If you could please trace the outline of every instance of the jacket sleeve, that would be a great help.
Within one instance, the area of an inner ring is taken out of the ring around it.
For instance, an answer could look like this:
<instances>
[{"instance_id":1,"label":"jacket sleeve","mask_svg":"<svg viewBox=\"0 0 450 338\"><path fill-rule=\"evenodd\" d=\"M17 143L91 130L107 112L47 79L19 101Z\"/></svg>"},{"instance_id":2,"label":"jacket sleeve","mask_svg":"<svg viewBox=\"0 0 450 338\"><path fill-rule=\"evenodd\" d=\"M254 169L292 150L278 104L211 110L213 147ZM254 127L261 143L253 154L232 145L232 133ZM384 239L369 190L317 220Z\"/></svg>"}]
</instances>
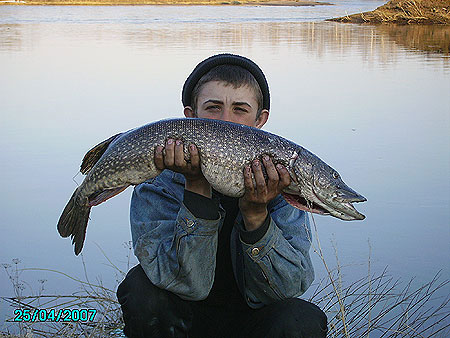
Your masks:
<instances>
[{"instance_id":1,"label":"jacket sleeve","mask_svg":"<svg viewBox=\"0 0 450 338\"><path fill-rule=\"evenodd\" d=\"M220 224L223 220L223 211L216 212L216 219L207 219L196 217L186 206L183 202L184 196L184 186L167 180L167 175L162 174L152 181L148 181L135 187L132 197L130 211L130 220L134 252L147 276L154 285L174 293L187 300L200 300L206 298L213 284L217 249L218 231ZM200 196L206 199L208 203L213 203L210 199ZM218 202L215 200L216 207L218 211Z\"/></svg>"},{"instance_id":2,"label":"jacket sleeve","mask_svg":"<svg viewBox=\"0 0 450 338\"><path fill-rule=\"evenodd\" d=\"M242 248L243 274L242 278L246 299L250 307L257 308L281 299L297 297L303 294L311 284L314 279L314 272L309 253L311 242L311 234L308 214L291 206L279 195L269 206L269 223L266 233L256 242L251 244L243 240L244 225L241 216L238 220L238 227L240 231L239 241Z\"/></svg>"}]
</instances>

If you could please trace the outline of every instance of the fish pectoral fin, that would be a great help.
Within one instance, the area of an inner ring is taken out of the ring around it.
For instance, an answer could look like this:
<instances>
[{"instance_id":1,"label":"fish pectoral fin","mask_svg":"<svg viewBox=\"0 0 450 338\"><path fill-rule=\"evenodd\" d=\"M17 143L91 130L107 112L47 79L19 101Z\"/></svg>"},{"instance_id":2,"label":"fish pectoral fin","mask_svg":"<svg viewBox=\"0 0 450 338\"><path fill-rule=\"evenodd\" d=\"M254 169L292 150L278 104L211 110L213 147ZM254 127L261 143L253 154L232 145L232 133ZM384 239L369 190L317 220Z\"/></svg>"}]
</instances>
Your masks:
<instances>
[{"instance_id":1,"label":"fish pectoral fin","mask_svg":"<svg viewBox=\"0 0 450 338\"><path fill-rule=\"evenodd\" d=\"M104 190L93 194L89 196L89 205L90 207L98 205L113 197L117 195L126 189L129 185L125 185L127 186L118 187L118 188Z\"/></svg>"},{"instance_id":2,"label":"fish pectoral fin","mask_svg":"<svg viewBox=\"0 0 450 338\"><path fill-rule=\"evenodd\" d=\"M107 149L110 144L118 137L123 133L119 133L100 143L95 146L86 153L82 161L82 163L80 167L80 172L83 174L87 174L97 162L101 157Z\"/></svg>"}]
</instances>

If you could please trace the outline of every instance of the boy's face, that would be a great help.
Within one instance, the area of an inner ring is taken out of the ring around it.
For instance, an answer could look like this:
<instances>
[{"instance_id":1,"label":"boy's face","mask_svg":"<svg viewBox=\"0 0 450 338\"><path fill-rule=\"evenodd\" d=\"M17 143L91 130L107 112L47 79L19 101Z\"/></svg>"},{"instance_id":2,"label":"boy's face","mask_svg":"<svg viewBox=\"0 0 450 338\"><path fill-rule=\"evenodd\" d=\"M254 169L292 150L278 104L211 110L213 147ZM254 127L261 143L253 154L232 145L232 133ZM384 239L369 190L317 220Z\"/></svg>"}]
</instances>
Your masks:
<instances>
[{"instance_id":1,"label":"boy's face","mask_svg":"<svg viewBox=\"0 0 450 338\"><path fill-rule=\"evenodd\" d=\"M197 101L197 110L195 113L191 107L185 107L184 113L186 117L194 117L214 119L232 122L242 124L253 127L260 128L264 125L267 120L269 112L264 109L257 120L258 106L256 96L253 89L247 86L235 88L231 85L223 82L213 81L204 84L200 90Z\"/></svg>"}]
</instances>

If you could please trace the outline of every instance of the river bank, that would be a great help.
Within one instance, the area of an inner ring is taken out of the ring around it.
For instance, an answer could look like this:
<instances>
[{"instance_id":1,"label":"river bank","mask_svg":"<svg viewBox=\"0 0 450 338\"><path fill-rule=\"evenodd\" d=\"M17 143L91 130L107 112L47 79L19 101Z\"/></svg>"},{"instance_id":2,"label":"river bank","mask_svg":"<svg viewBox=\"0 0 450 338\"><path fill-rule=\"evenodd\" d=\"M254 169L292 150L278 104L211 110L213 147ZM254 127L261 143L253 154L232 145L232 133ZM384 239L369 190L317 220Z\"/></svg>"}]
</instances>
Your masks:
<instances>
[{"instance_id":1,"label":"river bank","mask_svg":"<svg viewBox=\"0 0 450 338\"><path fill-rule=\"evenodd\" d=\"M450 0L390 0L390 1L374 10L369 12L360 13L337 18L327 20L346 23L360 23L378 24L382 23L405 24L450 24Z\"/></svg>"},{"instance_id":2,"label":"river bank","mask_svg":"<svg viewBox=\"0 0 450 338\"><path fill-rule=\"evenodd\" d=\"M333 5L333 3L303 0L221 0L30 0L24 1L5 0L0 1L0 5L107 5L111 6L116 5L242 5L265 6L306 6L329 5Z\"/></svg>"}]
</instances>

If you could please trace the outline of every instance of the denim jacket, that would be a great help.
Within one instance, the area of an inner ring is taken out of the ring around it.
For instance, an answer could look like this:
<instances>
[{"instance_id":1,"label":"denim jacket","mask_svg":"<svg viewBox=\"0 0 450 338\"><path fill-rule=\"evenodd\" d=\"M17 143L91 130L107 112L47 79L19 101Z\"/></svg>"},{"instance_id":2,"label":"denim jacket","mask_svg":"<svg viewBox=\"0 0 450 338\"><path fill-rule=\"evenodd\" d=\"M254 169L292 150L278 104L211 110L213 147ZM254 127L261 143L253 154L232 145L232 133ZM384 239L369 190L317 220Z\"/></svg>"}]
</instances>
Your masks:
<instances>
[{"instance_id":1,"label":"denim jacket","mask_svg":"<svg viewBox=\"0 0 450 338\"><path fill-rule=\"evenodd\" d=\"M130 216L134 252L147 276L153 284L176 294L184 299L198 301L207 297L213 285L215 270L218 235L223 223L225 212L220 206L217 220L208 220L195 217L183 202L185 180L183 175L166 170L158 176L135 187L131 201ZM279 194L268 206L270 217L268 230L260 240L253 244L244 243L240 235L244 228L242 217L239 212L232 231L230 244L234 274L240 291L251 308L258 308L281 299L296 297L304 293L313 281L314 273L309 253L310 245L310 227L307 213L289 206Z\"/></svg>"}]
</instances>

